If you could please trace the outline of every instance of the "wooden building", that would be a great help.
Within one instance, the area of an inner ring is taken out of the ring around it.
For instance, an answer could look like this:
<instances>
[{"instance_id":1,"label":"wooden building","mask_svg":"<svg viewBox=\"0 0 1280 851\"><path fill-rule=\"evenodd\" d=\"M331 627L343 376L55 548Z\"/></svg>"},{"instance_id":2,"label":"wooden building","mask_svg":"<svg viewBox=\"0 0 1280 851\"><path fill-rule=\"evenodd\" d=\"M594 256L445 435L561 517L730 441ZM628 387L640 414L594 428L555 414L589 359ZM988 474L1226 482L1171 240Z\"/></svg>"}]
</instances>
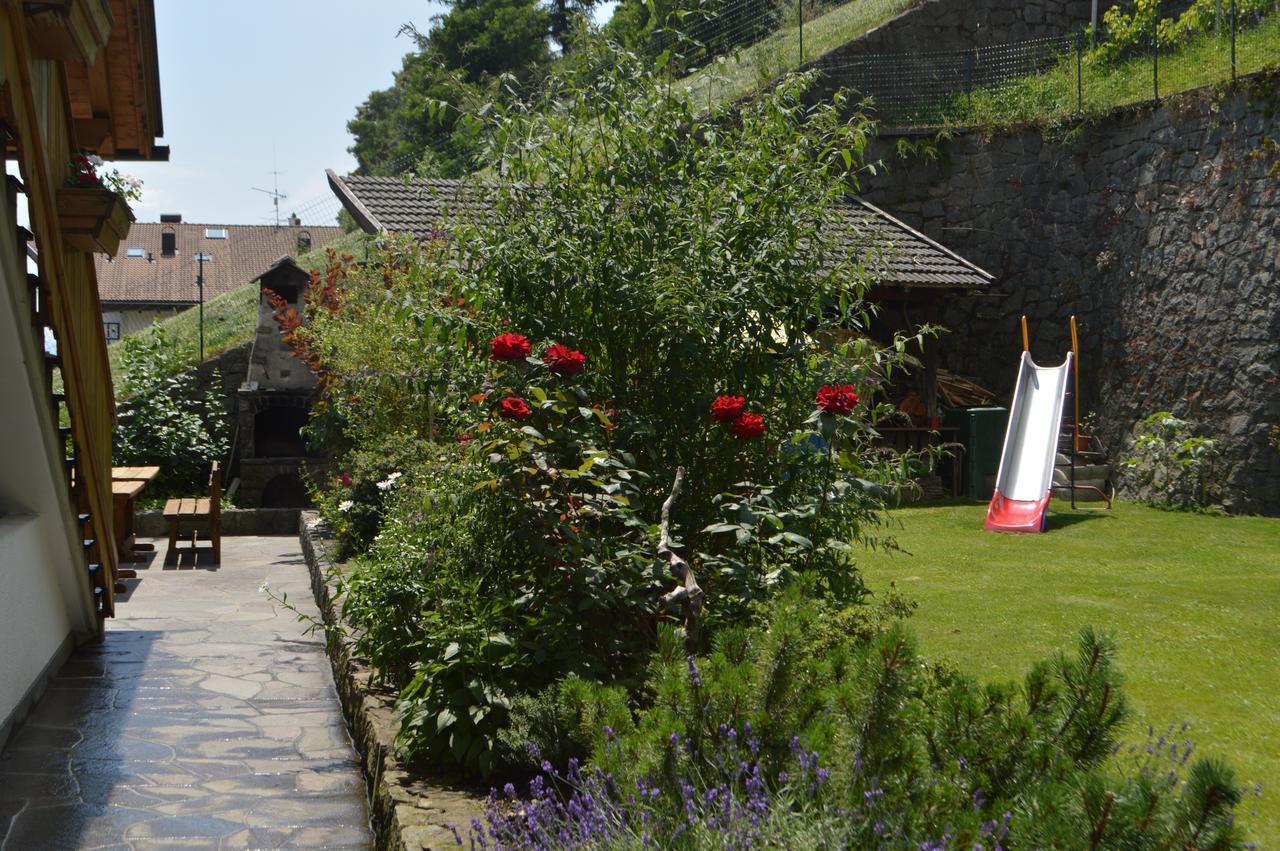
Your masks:
<instances>
[{"instance_id":1,"label":"wooden building","mask_svg":"<svg viewBox=\"0 0 1280 851\"><path fill-rule=\"evenodd\" d=\"M114 397L102 327L93 253L115 248L133 218L123 198L99 187L67 187L72 155L83 153L114 159L167 160L168 150L155 142L163 134L152 0L0 0L0 157L4 183L0 206L0 477L0 665L0 745L72 648L101 634L101 619L113 615L118 561L112 519L111 465ZM61 374L62 391L54 394L54 373ZM48 333L57 344L51 352L45 343Z\"/></svg>"}]
</instances>

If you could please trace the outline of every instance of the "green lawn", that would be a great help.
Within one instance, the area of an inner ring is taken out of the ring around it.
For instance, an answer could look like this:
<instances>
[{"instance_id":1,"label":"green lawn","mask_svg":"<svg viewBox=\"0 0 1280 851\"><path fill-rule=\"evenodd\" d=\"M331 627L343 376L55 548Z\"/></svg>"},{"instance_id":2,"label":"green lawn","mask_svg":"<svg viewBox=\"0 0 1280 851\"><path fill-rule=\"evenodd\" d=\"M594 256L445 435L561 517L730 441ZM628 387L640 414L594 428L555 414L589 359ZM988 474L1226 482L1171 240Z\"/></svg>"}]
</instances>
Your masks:
<instances>
[{"instance_id":1,"label":"green lawn","mask_svg":"<svg viewBox=\"0 0 1280 851\"><path fill-rule=\"evenodd\" d=\"M801 63L799 28L794 15L784 18L784 25L768 37L716 62L682 80L680 84L695 92L698 102L713 101L721 104L733 101L798 67ZM804 23L804 59L809 60L858 38L870 30L916 4L920 0L851 0Z\"/></svg>"},{"instance_id":2,"label":"green lawn","mask_svg":"<svg viewBox=\"0 0 1280 851\"><path fill-rule=\"evenodd\" d=\"M1031 662L1072 644L1080 626L1090 624L1115 635L1132 711L1130 734L1142 739L1148 723L1162 731L1172 722L1191 721L1190 735L1203 754L1222 755L1235 766L1242 781L1263 783L1263 797L1250 797L1241 808L1253 838L1269 848L1280 842L1280 651L1280 519L1190 515L1119 503L1112 512L1052 508L1045 535L1015 535L984 532L985 505L968 504L905 508L892 513L903 552L870 552L861 559L869 586L878 591L892 584L921 605L911 622L925 652L983 679L1020 678Z\"/></svg>"}]
</instances>

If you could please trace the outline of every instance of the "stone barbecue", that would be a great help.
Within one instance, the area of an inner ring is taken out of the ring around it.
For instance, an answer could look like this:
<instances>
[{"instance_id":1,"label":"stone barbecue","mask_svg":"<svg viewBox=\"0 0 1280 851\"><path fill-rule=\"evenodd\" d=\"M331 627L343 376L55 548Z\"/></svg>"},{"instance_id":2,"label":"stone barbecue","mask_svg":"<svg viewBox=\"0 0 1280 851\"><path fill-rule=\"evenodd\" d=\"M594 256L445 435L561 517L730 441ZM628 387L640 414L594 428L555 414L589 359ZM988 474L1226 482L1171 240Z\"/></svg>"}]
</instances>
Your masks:
<instances>
[{"instance_id":1,"label":"stone barbecue","mask_svg":"<svg viewBox=\"0 0 1280 851\"><path fill-rule=\"evenodd\" d=\"M236 401L240 488L237 503L247 507L282 508L309 507L310 501L305 484L305 475L323 472L324 462L309 452L301 431L308 418L317 381L310 369L295 356L281 335L267 290L280 296L301 315L311 274L299 267L291 257L283 257L258 279L264 292L260 294L256 336L250 348L247 378L238 390Z\"/></svg>"}]
</instances>

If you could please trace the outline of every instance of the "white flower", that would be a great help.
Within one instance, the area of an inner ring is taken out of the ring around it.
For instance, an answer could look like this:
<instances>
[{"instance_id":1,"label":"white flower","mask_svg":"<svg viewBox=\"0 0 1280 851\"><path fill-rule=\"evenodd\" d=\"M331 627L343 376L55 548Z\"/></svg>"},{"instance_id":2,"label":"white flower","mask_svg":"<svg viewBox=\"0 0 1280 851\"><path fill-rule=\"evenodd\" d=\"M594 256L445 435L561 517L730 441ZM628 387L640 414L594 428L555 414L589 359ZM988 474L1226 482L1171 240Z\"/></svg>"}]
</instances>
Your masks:
<instances>
[{"instance_id":1,"label":"white flower","mask_svg":"<svg viewBox=\"0 0 1280 851\"><path fill-rule=\"evenodd\" d=\"M96 167L100 167L104 164L104 160L98 155L89 154L86 158L92 165Z\"/></svg>"},{"instance_id":2,"label":"white flower","mask_svg":"<svg viewBox=\"0 0 1280 851\"><path fill-rule=\"evenodd\" d=\"M380 490L385 491L393 487L402 474L401 472L393 472L384 480L377 483L377 486Z\"/></svg>"},{"instance_id":3,"label":"white flower","mask_svg":"<svg viewBox=\"0 0 1280 851\"><path fill-rule=\"evenodd\" d=\"M259 593L266 593L270 591L269 581L264 580L264 582L260 585L258 589Z\"/></svg>"},{"instance_id":4,"label":"white flower","mask_svg":"<svg viewBox=\"0 0 1280 851\"><path fill-rule=\"evenodd\" d=\"M340 512L346 512L350 510L354 505L353 500L342 500L337 507Z\"/></svg>"}]
</instances>

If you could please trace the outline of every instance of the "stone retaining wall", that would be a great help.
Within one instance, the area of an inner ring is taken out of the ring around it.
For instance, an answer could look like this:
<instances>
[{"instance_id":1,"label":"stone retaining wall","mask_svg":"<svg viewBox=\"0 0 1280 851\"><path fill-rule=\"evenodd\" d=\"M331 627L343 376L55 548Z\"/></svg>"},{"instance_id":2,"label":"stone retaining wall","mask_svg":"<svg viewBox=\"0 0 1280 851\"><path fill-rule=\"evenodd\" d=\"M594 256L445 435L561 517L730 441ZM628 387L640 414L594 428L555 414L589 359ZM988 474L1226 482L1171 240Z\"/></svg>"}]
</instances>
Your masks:
<instances>
[{"instance_id":1,"label":"stone retaining wall","mask_svg":"<svg viewBox=\"0 0 1280 851\"><path fill-rule=\"evenodd\" d=\"M378 851L416 851L457 847L450 824L465 838L473 818L482 815L483 797L471 790L442 785L437 781L412 772L396 758L394 746L395 734L394 695L371 686L372 672L354 654L348 628L341 623L332 582L341 566L332 564L317 512L302 512L300 539L312 582L312 589L326 628L326 645L343 709L356 746L361 755L369 788L371 817Z\"/></svg>"},{"instance_id":2,"label":"stone retaining wall","mask_svg":"<svg viewBox=\"0 0 1280 851\"><path fill-rule=\"evenodd\" d=\"M1102 120L1081 125L1056 141L1033 129L992 136L970 131L944 144L937 163L901 162L866 182L864 196L998 276L989 295L955 302L942 321L954 332L942 341L943 363L1007 394L1011 391L1020 347L1017 317L1030 316L1033 353L1039 363L1059 363L1070 346L1067 318L1076 313L1081 327L1082 410L1100 414L1102 437L1118 458L1137 419L1162 408L1201 424L1225 448L1231 510L1280 514L1280 453L1268 443L1280 412L1280 75L1245 78L1233 90L1208 89L1117 111ZM891 159L892 138L875 155Z\"/></svg>"}]
</instances>

